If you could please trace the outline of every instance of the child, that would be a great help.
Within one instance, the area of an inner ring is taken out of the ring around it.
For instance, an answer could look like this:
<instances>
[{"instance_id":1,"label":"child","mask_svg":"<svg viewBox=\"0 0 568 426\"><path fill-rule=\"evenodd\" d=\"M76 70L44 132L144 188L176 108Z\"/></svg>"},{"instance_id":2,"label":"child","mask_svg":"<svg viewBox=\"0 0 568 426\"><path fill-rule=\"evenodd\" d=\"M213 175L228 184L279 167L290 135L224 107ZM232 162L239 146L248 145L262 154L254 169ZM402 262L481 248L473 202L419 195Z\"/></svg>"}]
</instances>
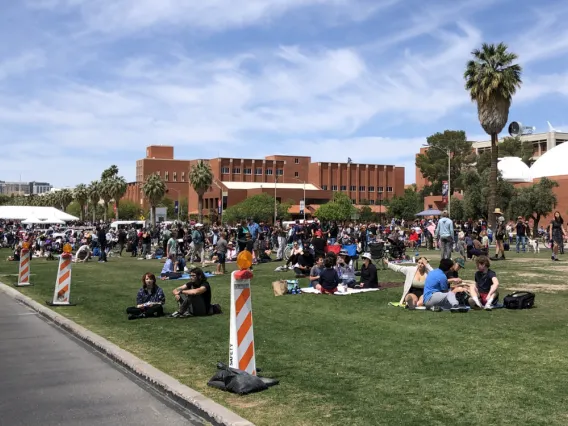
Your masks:
<instances>
[{"instance_id":1,"label":"child","mask_svg":"<svg viewBox=\"0 0 568 426\"><path fill-rule=\"evenodd\" d=\"M487 310L491 310L493 305L498 299L498 292L499 282L495 272L490 269L490 261L488 257L483 255L478 257L475 262L478 270L475 274L475 286L470 286L470 295L469 304L474 308L483 308Z\"/></svg>"},{"instance_id":2,"label":"child","mask_svg":"<svg viewBox=\"0 0 568 426\"><path fill-rule=\"evenodd\" d=\"M324 264L324 269L321 271L319 279L319 284L316 284L316 289L320 291L323 294L333 294L338 291L338 286L340 282L340 279L337 272L334 268L334 263L330 257L326 257Z\"/></svg>"},{"instance_id":3,"label":"child","mask_svg":"<svg viewBox=\"0 0 568 426\"><path fill-rule=\"evenodd\" d=\"M467 245L465 239L465 235L463 231L458 234L457 250L460 254L463 259L467 259Z\"/></svg>"}]
</instances>

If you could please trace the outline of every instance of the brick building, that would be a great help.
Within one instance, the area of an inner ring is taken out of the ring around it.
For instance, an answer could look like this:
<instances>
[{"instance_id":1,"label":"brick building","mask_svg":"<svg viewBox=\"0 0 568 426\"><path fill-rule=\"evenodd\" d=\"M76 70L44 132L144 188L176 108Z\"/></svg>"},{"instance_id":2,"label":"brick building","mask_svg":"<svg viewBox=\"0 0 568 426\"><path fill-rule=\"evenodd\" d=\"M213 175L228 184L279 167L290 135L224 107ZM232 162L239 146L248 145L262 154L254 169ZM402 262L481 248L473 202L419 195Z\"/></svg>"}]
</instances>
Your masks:
<instances>
[{"instance_id":1,"label":"brick building","mask_svg":"<svg viewBox=\"0 0 568 426\"><path fill-rule=\"evenodd\" d=\"M346 192L356 206L367 200L375 212L385 212L383 201L404 193L404 166L345 163L312 162L311 157L272 155L263 159L241 158L215 158L207 160L212 170L214 178L212 186L204 196L204 215L217 215L220 210L230 207L251 196L267 192L281 202L294 202L290 214L299 215L299 202L305 198L306 213L309 217L318 206L327 202L333 197L333 191ZM174 148L166 146L149 146L146 151L146 158L136 161L136 182L129 184L127 193L124 198L139 203L143 208L147 207L140 187L150 173L158 173L167 184L169 191L167 196L174 200L178 198L188 198L188 211L192 214L197 214L198 196L189 183L188 175L190 167L199 160L174 160Z\"/></svg>"}]
</instances>

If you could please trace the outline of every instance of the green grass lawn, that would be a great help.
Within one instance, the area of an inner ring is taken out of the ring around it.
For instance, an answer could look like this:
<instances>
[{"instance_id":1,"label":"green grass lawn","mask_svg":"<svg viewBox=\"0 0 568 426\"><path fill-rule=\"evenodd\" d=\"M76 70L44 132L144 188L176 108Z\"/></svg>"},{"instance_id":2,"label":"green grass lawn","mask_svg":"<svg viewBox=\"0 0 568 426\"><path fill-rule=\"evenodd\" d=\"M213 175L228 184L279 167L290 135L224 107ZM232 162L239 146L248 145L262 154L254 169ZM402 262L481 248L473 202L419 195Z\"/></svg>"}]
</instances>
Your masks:
<instances>
[{"instance_id":1,"label":"green grass lawn","mask_svg":"<svg viewBox=\"0 0 568 426\"><path fill-rule=\"evenodd\" d=\"M230 287L228 276L211 278L214 301L224 306L225 314L204 318L174 319L167 318L127 321L125 308L134 304L141 277L147 270L158 274L162 267L158 260L140 261L127 257L119 259L113 258L106 264L91 263L74 265L71 298L78 306L55 309L61 313L122 347L259 425L364 425L427 424L568 425L568 286L566 280L568 262L552 262L545 251L540 256L508 254L509 260L492 265L502 284L501 296L507 293L507 288L537 288L536 308L529 311L494 310L458 314L410 311L387 306L388 301L399 301L402 288L393 288L378 292L343 297L306 295L273 296L271 282L276 278L290 278L293 273L274 273L275 263L255 267L252 289L257 364L266 376L280 379L280 385L258 394L240 397L207 387L206 382L214 374L216 361L228 361ZM57 267L54 261L32 260L31 281L36 285L20 290L41 303L52 297ZM4 261L10 252L3 250L0 254L0 280L10 285L16 281L17 263ZM184 281L160 282L167 295L167 311L176 310L171 290ZM403 277L392 272L379 270L380 282L402 281ZM470 261L461 276L473 280L474 266ZM439 252L432 252L430 258L439 259Z\"/></svg>"}]
</instances>

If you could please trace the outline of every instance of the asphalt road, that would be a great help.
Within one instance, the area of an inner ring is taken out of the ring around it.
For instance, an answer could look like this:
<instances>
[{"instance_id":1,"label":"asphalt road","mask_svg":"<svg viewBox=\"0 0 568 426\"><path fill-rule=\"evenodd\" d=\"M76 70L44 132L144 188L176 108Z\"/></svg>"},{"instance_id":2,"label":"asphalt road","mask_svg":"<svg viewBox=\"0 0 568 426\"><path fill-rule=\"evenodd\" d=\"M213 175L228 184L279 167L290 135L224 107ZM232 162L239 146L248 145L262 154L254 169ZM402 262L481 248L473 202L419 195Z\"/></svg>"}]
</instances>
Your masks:
<instances>
[{"instance_id":1,"label":"asphalt road","mask_svg":"<svg viewBox=\"0 0 568 426\"><path fill-rule=\"evenodd\" d=\"M203 421L147 387L141 381L108 360L94 350L55 326L47 322L33 311L0 292L0 426L147 426L162 425L175 426L202 425Z\"/></svg>"}]
</instances>

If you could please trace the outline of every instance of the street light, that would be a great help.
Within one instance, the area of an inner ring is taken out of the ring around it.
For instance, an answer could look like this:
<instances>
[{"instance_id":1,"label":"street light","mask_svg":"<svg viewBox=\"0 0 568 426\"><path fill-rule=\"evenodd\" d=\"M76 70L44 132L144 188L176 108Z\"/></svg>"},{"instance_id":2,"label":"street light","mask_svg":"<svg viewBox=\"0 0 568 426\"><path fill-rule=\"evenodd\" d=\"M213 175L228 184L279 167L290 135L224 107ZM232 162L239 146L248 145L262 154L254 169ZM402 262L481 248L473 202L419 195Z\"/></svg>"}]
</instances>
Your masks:
<instances>
[{"instance_id":1,"label":"street light","mask_svg":"<svg viewBox=\"0 0 568 426\"><path fill-rule=\"evenodd\" d=\"M451 180L451 152L450 148L444 149L440 147L436 146L432 146L427 144L422 145L428 148L433 148L445 153L447 155L448 159L448 201L447 205L448 215L450 218L451 214Z\"/></svg>"},{"instance_id":2,"label":"street light","mask_svg":"<svg viewBox=\"0 0 568 426\"><path fill-rule=\"evenodd\" d=\"M274 195L274 226L276 226L277 218L277 201L276 194L278 178L278 175L275 176Z\"/></svg>"},{"instance_id":3,"label":"street light","mask_svg":"<svg viewBox=\"0 0 568 426\"><path fill-rule=\"evenodd\" d=\"M306 182L298 178L293 178L293 179L303 183L303 204L304 202L303 216L304 224L306 220Z\"/></svg>"}]
</instances>

